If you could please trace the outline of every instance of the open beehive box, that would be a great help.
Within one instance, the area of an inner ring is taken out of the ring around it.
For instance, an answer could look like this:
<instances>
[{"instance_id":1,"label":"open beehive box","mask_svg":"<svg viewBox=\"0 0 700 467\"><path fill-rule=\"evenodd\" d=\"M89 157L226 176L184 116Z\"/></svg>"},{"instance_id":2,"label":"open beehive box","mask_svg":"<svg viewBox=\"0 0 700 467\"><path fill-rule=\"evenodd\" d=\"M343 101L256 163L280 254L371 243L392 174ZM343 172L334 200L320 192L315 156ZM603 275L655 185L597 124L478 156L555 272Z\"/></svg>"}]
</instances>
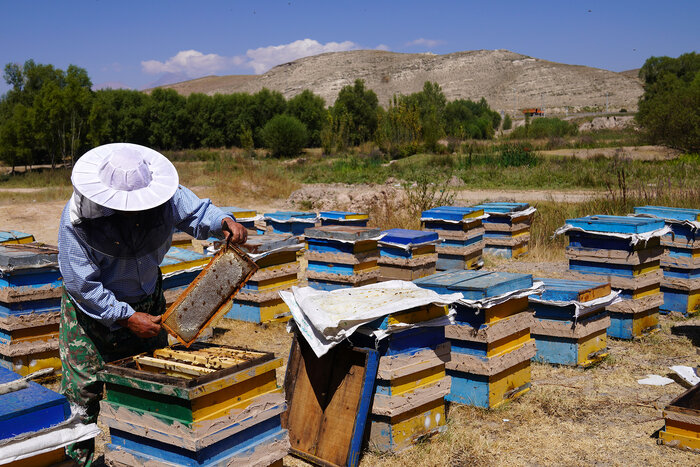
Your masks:
<instances>
[{"instance_id":1,"label":"open beehive box","mask_svg":"<svg viewBox=\"0 0 700 467\"><path fill-rule=\"evenodd\" d=\"M179 344L110 363L97 376L105 385L105 399L101 402L100 419L109 427L111 443L107 448L106 458L124 463L171 462L186 465L204 465L213 458L246 463L249 455L262 456L273 463L285 455L288 448L287 432L280 426L280 417L286 406L282 389L277 384L276 369L282 366L282 360L269 353L240 348L198 342L188 348Z\"/></svg>"},{"instance_id":2,"label":"open beehive box","mask_svg":"<svg viewBox=\"0 0 700 467\"><path fill-rule=\"evenodd\" d=\"M665 428L659 432L660 441L664 444L683 449L693 450L700 453L700 385L699 383L673 400L664 408L663 413L665 421Z\"/></svg>"}]
</instances>

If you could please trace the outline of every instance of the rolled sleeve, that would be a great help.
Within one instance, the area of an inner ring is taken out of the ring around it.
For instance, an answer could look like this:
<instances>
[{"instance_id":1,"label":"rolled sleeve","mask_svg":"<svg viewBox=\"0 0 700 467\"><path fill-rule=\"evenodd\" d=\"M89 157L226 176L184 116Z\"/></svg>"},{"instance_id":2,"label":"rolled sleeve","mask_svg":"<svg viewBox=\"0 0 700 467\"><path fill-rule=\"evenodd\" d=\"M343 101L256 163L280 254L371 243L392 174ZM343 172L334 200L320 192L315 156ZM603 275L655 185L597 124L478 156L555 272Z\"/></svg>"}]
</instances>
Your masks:
<instances>
[{"instance_id":1,"label":"rolled sleeve","mask_svg":"<svg viewBox=\"0 0 700 467\"><path fill-rule=\"evenodd\" d=\"M183 186L179 186L172 200L176 226L181 230L189 234L198 239L204 239L214 236L218 238L223 238L222 223L223 219L228 218L236 219L231 214L226 213L214 205L209 198L202 199L198 198L192 191Z\"/></svg>"}]
</instances>

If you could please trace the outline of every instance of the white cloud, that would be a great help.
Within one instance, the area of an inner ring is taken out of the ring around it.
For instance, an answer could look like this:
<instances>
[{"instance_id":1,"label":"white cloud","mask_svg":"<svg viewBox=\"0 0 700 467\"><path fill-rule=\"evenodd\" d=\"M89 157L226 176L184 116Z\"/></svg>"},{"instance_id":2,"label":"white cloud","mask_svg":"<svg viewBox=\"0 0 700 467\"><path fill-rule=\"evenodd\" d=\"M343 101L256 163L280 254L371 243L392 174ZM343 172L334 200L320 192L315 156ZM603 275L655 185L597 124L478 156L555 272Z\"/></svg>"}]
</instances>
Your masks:
<instances>
[{"instance_id":1,"label":"white cloud","mask_svg":"<svg viewBox=\"0 0 700 467\"><path fill-rule=\"evenodd\" d=\"M427 39L423 38L420 38L409 42L404 45L409 46L425 46L429 48L435 47L435 46L439 45L444 44L444 41L440 40Z\"/></svg>"},{"instance_id":2,"label":"white cloud","mask_svg":"<svg viewBox=\"0 0 700 467\"><path fill-rule=\"evenodd\" d=\"M328 52L337 52L358 49L359 45L351 41L337 42L330 42L322 44L315 40L307 39L299 40L286 44L251 49L246 52L246 56L249 61L244 65L252 68L258 74L262 73L277 65L295 60L301 58Z\"/></svg>"},{"instance_id":3,"label":"white cloud","mask_svg":"<svg viewBox=\"0 0 700 467\"><path fill-rule=\"evenodd\" d=\"M377 46L376 45L375 50L389 51L390 49L388 45L384 44L381 44Z\"/></svg>"},{"instance_id":4,"label":"white cloud","mask_svg":"<svg viewBox=\"0 0 700 467\"><path fill-rule=\"evenodd\" d=\"M240 57L226 57L215 54L204 54L195 50L185 50L178 53L164 62L153 60L141 61L143 71L148 74L171 73L183 74L189 77L198 77L215 73L235 65L239 65L242 61Z\"/></svg>"}]
</instances>

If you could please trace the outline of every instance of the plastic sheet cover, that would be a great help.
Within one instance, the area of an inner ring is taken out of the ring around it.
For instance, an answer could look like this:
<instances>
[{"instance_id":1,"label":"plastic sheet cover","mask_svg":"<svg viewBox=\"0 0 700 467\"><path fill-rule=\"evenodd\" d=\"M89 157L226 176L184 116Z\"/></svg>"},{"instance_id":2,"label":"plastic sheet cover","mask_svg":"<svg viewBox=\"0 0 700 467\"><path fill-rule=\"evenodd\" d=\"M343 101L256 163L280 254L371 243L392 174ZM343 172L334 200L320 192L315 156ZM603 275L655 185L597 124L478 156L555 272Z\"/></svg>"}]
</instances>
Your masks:
<instances>
[{"instance_id":1,"label":"plastic sheet cover","mask_svg":"<svg viewBox=\"0 0 700 467\"><path fill-rule=\"evenodd\" d=\"M441 295L431 290L421 288L411 282L395 280L354 288L342 289L331 291L322 291L307 287L292 287L292 291L281 291L280 296L290 308L295 324L319 358L340 342L351 335L362 325L391 314L430 304L447 306L454 303L462 297L460 293Z\"/></svg>"}]
</instances>

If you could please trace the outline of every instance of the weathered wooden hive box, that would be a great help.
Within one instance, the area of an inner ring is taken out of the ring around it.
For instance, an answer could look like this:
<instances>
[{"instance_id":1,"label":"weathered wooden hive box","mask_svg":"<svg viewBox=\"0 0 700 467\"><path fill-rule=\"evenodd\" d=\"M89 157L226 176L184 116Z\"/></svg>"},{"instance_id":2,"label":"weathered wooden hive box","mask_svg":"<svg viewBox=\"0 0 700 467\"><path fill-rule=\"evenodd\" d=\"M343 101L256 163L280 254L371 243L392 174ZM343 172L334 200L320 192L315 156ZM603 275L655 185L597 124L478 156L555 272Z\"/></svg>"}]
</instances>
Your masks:
<instances>
[{"instance_id":1,"label":"weathered wooden hive box","mask_svg":"<svg viewBox=\"0 0 700 467\"><path fill-rule=\"evenodd\" d=\"M543 282L545 289L541 296L529 296L530 306L534 312L531 334L536 343L537 351L534 360L539 362L562 365L587 367L595 364L608 356L607 343L607 329L610 325L610 319L604 304L594 305L595 301L611 295L610 284L585 281L541 278L534 280ZM577 306L586 311L577 314Z\"/></svg>"},{"instance_id":2,"label":"weathered wooden hive box","mask_svg":"<svg viewBox=\"0 0 700 467\"><path fill-rule=\"evenodd\" d=\"M362 326L351 338L356 345L377 350L380 355L370 418L369 442L370 448L384 452L398 452L412 446L419 440L446 430L445 398L450 392L450 379L446 374L446 364L450 358L450 343L446 341L444 325L420 325L424 323L446 317L449 311L447 306L428 305L396 313ZM376 330L382 330L399 323L419 325L403 331L395 332L377 342L369 333Z\"/></svg>"},{"instance_id":3,"label":"weathered wooden hive box","mask_svg":"<svg viewBox=\"0 0 700 467\"><path fill-rule=\"evenodd\" d=\"M106 446L105 461L111 465L197 466L230 465L280 465L289 448L287 431L281 427L280 418L286 407L283 391L277 384L276 369L282 366L282 360L269 353L220 345L196 343L189 348L178 345L107 364L98 377L105 385L105 398L101 403L100 418L109 428L111 443Z\"/></svg>"},{"instance_id":4,"label":"weathered wooden hive box","mask_svg":"<svg viewBox=\"0 0 700 467\"><path fill-rule=\"evenodd\" d=\"M381 232L382 237L378 243L380 255L378 263L382 280L403 280L410 281L433 274L435 272L438 256L436 252L436 246L439 242L438 234L434 232L400 229L391 229Z\"/></svg>"},{"instance_id":5,"label":"weathered wooden hive box","mask_svg":"<svg viewBox=\"0 0 700 467\"><path fill-rule=\"evenodd\" d=\"M224 316L229 319L259 323L273 322L277 321L284 322L290 319L290 312L288 307L279 296L279 292L299 284L300 263L297 257L297 251L303 246L298 237L290 234L270 234L250 236L246 244L239 246L242 250L249 254L259 268L230 303L230 308Z\"/></svg>"},{"instance_id":6,"label":"weathered wooden hive box","mask_svg":"<svg viewBox=\"0 0 700 467\"><path fill-rule=\"evenodd\" d=\"M481 204L474 207L484 210L488 217L484 220L485 236L485 253L510 258L515 258L527 253L529 249L530 232L534 211L528 203L491 202Z\"/></svg>"},{"instance_id":7,"label":"weathered wooden hive box","mask_svg":"<svg viewBox=\"0 0 700 467\"><path fill-rule=\"evenodd\" d=\"M665 426L659 433L660 441L664 444L684 449L689 449L700 453L700 385L699 383L672 401L664 408L663 413L665 421Z\"/></svg>"},{"instance_id":8,"label":"weathered wooden hive box","mask_svg":"<svg viewBox=\"0 0 700 467\"><path fill-rule=\"evenodd\" d=\"M421 229L434 232L444 241L435 247L439 257L436 264L436 270L463 269L477 269L483 265L484 232L483 221L485 214L483 209L465 207L443 206L421 212Z\"/></svg>"},{"instance_id":9,"label":"weathered wooden hive box","mask_svg":"<svg viewBox=\"0 0 700 467\"><path fill-rule=\"evenodd\" d=\"M466 300L475 301L489 299L482 308L459 302L454 305L457 312L454 325L447 325L445 332L451 347L451 357L446 366L448 374L451 378L451 389L446 398L449 402L489 408L494 408L529 391L531 378L530 361L536 352L535 342L530 335L532 316L527 296L507 298L533 287L532 275L497 272L475 271L446 271L414 281L420 287L431 289L441 294L460 292Z\"/></svg>"},{"instance_id":10,"label":"weathered wooden hive box","mask_svg":"<svg viewBox=\"0 0 700 467\"><path fill-rule=\"evenodd\" d=\"M173 303L180 293L182 293L211 260L210 256L186 249L171 246L160 265L160 269L163 277L163 289L168 306Z\"/></svg>"},{"instance_id":11,"label":"weathered wooden hive box","mask_svg":"<svg viewBox=\"0 0 700 467\"><path fill-rule=\"evenodd\" d=\"M370 216L366 213L364 213L345 211L321 211L319 214L321 221L321 226L332 225L349 225L361 227L366 227Z\"/></svg>"},{"instance_id":12,"label":"weathered wooden hive box","mask_svg":"<svg viewBox=\"0 0 700 467\"><path fill-rule=\"evenodd\" d=\"M349 287L357 287L377 282L380 274L378 263L379 255L377 239L380 233L379 229L373 228L338 225L331 225L306 229L305 234L308 250L305 255L308 262L306 274L309 286L322 290L332 290Z\"/></svg>"},{"instance_id":13,"label":"weathered wooden hive box","mask_svg":"<svg viewBox=\"0 0 700 467\"><path fill-rule=\"evenodd\" d=\"M30 243L35 241L34 236L31 234L29 234L17 231L11 230L9 231L0 231L0 244L17 244Z\"/></svg>"},{"instance_id":14,"label":"weathered wooden hive box","mask_svg":"<svg viewBox=\"0 0 700 467\"><path fill-rule=\"evenodd\" d=\"M32 372L45 368L61 369L58 346L58 336L60 316L60 304L62 292L62 281L58 265L58 252L56 248L37 243L0 244L0 365L24 376Z\"/></svg>"},{"instance_id":15,"label":"weathered wooden hive box","mask_svg":"<svg viewBox=\"0 0 700 467\"><path fill-rule=\"evenodd\" d=\"M658 206L635 207L635 214L660 218L673 230L661 238L661 245L664 249L661 264L663 275L661 283L661 290L664 300L660 308L661 313L677 312L687 316L700 312L700 210L663 207Z\"/></svg>"},{"instance_id":16,"label":"weathered wooden hive box","mask_svg":"<svg viewBox=\"0 0 700 467\"><path fill-rule=\"evenodd\" d=\"M665 226L662 219L599 215L567 220L566 224L581 230L570 230L566 232L569 243L566 249L566 256L569 261L570 278L610 283L613 289L622 291L621 296L624 300L609 306L611 324L607 331L609 336L621 339L631 339L658 328L659 308L664 302L660 289L662 274L660 262L663 253L659 236L652 236L646 241L633 242L631 234L645 234L649 235Z\"/></svg>"},{"instance_id":17,"label":"weathered wooden hive box","mask_svg":"<svg viewBox=\"0 0 700 467\"><path fill-rule=\"evenodd\" d=\"M70 415L70 408L67 400L64 396L33 382L28 382L25 388L4 394L0 394L0 442L19 436L44 430L59 424L68 419ZM21 460L12 465L41 466L48 466L63 461L65 457L64 448L61 447L42 454L35 455ZM0 385L20 379L20 375L0 367Z\"/></svg>"},{"instance_id":18,"label":"weathered wooden hive box","mask_svg":"<svg viewBox=\"0 0 700 467\"><path fill-rule=\"evenodd\" d=\"M264 215L264 219L267 226L273 233L282 234L291 234L297 236L303 236L305 229L315 226L317 221L317 213L288 211L277 211L279 212L268 213Z\"/></svg>"}]
</instances>

